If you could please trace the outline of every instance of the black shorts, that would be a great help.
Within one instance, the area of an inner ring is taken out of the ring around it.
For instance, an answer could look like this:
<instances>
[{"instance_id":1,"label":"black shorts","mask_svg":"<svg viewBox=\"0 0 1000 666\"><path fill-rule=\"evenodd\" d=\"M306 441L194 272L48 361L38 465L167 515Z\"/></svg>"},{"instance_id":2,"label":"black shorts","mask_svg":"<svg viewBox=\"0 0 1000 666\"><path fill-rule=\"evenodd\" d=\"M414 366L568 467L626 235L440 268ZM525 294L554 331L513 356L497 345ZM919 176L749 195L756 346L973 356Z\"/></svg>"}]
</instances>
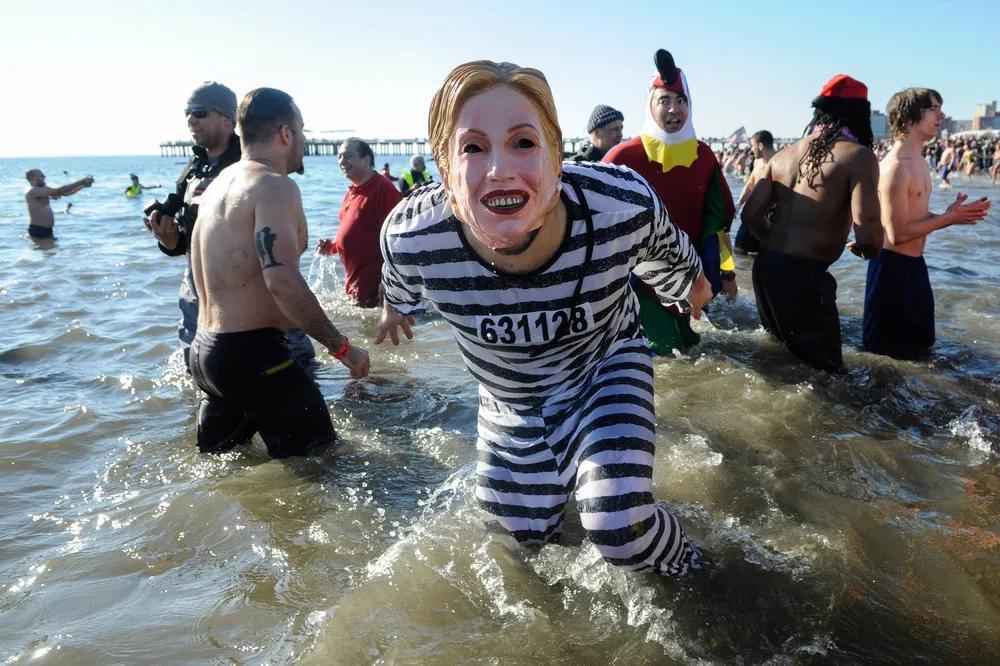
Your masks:
<instances>
[{"instance_id":1,"label":"black shorts","mask_svg":"<svg viewBox=\"0 0 1000 666\"><path fill-rule=\"evenodd\" d=\"M754 290L760 319L765 329L779 340L784 342L795 355L807 363L819 369L838 373L844 371L841 343L841 333L839 315L836 305L836 280L828 271L828 263L762 249L755 259L752 274Z\"/></svg>"},{"instance_id":2,"label":"black shorts","mask_svg":"<svg viewBox=\"0 0 1000 666\"><path fill-rule=\"evenodd\" d=\"M759 240L751 234L746 224L742 222L734 242L734 249L738 252L749 254L755 254L760 252L761 248L761 244Z\"/></svg>"},{"instance_id":3,"label":"black shorts","mask_svg":"<svg viewBox=\"0 0 1000 666\"><path fill-rule=\"evenodd\" d=\"M191 374L204 393L198 412L198 447L202 452L220 453L248 440L258 431L273 458L312 454L317 448L336 440L336 436L325 400L307 370L294 360L282 330L270 328L231 333L211 333L199 328L192 343L189 360Z\"/></svg>"},{"instance_id":4,"label":"black shorts","mask_svg":"<svg viewBox=\"0 0 1000 666\"><path fill-rule=\"evenodd\" d=\"M46 227L35 225L29 225L28 230L29 236L33 238L53 238L53 227Z\"/></svg>"},{"instance_id":5,"label":"black shorts","mask_svg":"<svg viewBox=\"0 0 1000 666\"><path fill-rule=\"evenodd\" d=\"M880 255L870 260L868 267L864 309L863 345L867 351L898 358L914 358L928 355L935 341L935 323L934 300L926 264L923 257L914 257L883 249Z\"/></svg>"}]
</instances>

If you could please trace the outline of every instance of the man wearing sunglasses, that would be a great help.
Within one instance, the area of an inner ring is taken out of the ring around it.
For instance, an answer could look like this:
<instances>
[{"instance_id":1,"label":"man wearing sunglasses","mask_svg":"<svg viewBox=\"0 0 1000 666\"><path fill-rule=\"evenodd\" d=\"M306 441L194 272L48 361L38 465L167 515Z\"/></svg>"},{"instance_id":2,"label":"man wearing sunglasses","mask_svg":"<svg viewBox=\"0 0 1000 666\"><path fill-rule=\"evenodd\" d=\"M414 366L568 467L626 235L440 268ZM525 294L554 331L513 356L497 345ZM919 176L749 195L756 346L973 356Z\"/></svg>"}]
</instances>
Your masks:
<instances>
[{"instance_id":1,"label":"man wearing sunglasses","mask_svg":"<svg viewBox=\"0 0 1000 666\"><path fill-rule=\"evenodd\" d=\"M208 81L196 88L188 98L185 113L188 127L195 145L192 150L194 154L177 180L176 191L183 203L176 217L154 212L142 221L156 236L161 252L169 256L189 255L190 241L203 192L222 170L242 159L240 140L235 131L235 120L237 109L237 98L233 91L220 83ZM178 330L187 368L190 345L196 335L198 315L198 296L191 276L190 255L179 293L179 304L182 315ZM315 354L311 341L301 330L293 329L288 334L292 352L297 361L310 368Z\"/></svg>"}]
</instances>

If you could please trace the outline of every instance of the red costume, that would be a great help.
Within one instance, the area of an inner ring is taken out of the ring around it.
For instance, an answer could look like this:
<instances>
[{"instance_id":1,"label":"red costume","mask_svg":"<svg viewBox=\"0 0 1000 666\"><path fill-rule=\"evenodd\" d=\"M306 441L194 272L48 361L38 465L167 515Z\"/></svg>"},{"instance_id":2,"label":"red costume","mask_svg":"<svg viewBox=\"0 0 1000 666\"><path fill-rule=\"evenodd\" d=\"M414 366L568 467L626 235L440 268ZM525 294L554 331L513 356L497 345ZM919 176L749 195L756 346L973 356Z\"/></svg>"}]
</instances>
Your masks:
<instances>
[{"instance_id":1,"label":"red costume","mask_svg":"<svg viewBox=\"0 0 1000 666\"><path fill-rule=\"evenodd\" d=\"M377 307L379 303L378 295L383 259L379 241L382 224L390 212L402 199L400 193L390 181L379 173L375 173L362 185L351 184L339 212L339 226L333 249L339 254L346 271L346 292L349 298L362 307Z\"/></svg>"},{"instance_id":2,"label":"red costume","mask_svg":"<svg viewBox=\"0 0 1000 666\"><path fill-rule=\"evenodd\" d=\"M654 56L658 72L650 83L641 135L611 149L601 161L630 167L644 177L662 200L673 222L687 234L700 256L704 273L716 294L722 289L722 273L735 270L733 259L725 242L736 211L732 195L715 155L708 145L698 140L692 124L691 98L685 75L675 64L670 53L662 49ZM633 283L640 302L643 326L654 353L665 354L697 344L701 337L690 328L690 316L665 307L659 302L650 286L636 279ZM656 89L671 91L686 100L689 110L683 126L677 132L668 132L657 124L651 107Z\"/></svg>"},{"instance_id":3,"label":"red costume","mask_svg":"<svg viewBox=\"0 0 1000 666\"><path fill-rule=\"evenodd\" d=\"M735 214L735 207L730 189L719 166L718 160L709 146L701 141L697 142L697 159L688 167L675 166L665 173L661 164L649 160L640 136L613 147L602 161L609 163L627 165L645 178L660 196L675 224L686 233L697 246L702 236L702 223L707 192L712 179L717 179L724 210L723 218L726 222L724 229L728 232Z\"/></svg>"}]
</instances>

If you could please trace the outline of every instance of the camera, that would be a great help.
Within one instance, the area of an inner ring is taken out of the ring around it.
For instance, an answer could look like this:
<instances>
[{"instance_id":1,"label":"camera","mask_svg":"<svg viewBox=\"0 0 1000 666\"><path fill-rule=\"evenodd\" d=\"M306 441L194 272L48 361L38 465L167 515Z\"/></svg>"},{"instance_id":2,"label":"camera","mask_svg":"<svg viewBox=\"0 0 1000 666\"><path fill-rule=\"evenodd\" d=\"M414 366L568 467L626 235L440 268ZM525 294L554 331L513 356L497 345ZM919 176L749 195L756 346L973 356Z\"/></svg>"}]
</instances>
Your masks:
<instances>
[{"instance_id":1,"label":"camera","mask_svg":"<svg viewBox=\"0 0 1000 666\"><path fill-rule=\"evenodd\" d=\"M155 200L147 204L144 208L144 213L147 217L151 216L153 212L159 212L161 216L174 217L179 211L184 204L183 198L176 193L170 193L163 202Z\"/></svg>"}]
</instances>

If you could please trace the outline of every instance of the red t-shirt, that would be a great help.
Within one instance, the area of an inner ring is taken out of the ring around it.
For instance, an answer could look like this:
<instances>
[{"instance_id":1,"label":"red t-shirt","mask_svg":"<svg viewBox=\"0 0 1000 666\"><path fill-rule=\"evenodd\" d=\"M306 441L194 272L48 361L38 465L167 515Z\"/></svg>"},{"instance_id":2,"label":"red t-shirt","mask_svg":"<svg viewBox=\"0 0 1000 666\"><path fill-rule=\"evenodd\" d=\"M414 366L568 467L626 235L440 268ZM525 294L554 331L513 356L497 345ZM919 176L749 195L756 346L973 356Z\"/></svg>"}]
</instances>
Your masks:
<instances>
[{"instance_id":1,"label":"red t-shirt","mask_svg":"<svg viewBox=\"0 0 1000 666\"><path fill-rule=\"evenodd\" d=\"M701 237L704 200L709 183L718 166L717 158L709 146L699 140L697 158L689 167L675 166L664 174L661 164L649 160L639 136L612 148L603 158L602 162L628 166L645 178L661 198L670 216L677 226L688 234L693 243L698 244ZM735 212L731 191L720 169L718 175L727 220L726 231L730 228Z\"/></svg>"},{"instance_id":2,"label":"red t-shirt","mask_svg":"<svg viewBox=\"0 0 1000 666\"><path fill-rule=\"evenodd\" d=\"M339 226L336 237L336 247L346 271L346 292L349 298L363 307L374 307L378 305L378 292L383 261L379 240L382 224L389 213L402 198L399 192L389 180L379 173L375 173L361 186L352 184L344 198L339 215Z\"/></svg>"}]
</instances>

